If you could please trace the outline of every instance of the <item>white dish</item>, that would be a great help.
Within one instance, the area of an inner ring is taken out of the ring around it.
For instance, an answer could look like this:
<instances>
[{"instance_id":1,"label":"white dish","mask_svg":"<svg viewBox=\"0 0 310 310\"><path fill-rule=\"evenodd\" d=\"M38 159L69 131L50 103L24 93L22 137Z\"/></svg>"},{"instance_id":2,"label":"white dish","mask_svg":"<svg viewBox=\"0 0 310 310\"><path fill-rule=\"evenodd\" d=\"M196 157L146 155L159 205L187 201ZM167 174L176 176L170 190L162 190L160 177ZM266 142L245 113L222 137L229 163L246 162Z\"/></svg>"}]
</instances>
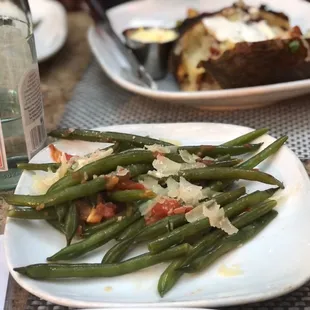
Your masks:
<instances>
[{"instance_id":1,"label":"white dish","mask_svg":"<svg viewBox=\"0 0 310 310\"><path fill-rule=\"evenodd\" d=\"M36 47L37 57L39 62L44 61L56 54L64 45L67 37L68 32L67 21L67 15L65 9L59 2L52 0L29 0L33 21L35 23L39 22L36 28L35 26L34 32Z\"/></svg>"},{"instance_id":2,"label":"white dish","mask_svg":"<svg viewBox=\"0 0 310 310\"><path fill-rule=\"evenodd\" d=\"M309 280L310 276L309 262L310 258L310 209L308 205L310 198L310 182L302 164L292 151L284 146L278 153L260 166L262 170L272 174L284 182L286 188L282 192L278 207L279 215L266 229L251 242L224 257L206 271L194 276L184 276L178 284L164 298L160 298L156 291L158 279L166 264L158 265L132 274L113 278L49 281L37 281L21 276L12 270L13 268L35 263L44 262L46 258L66 245L64 239L57 231L40 221L24 221L8 219L5 232L5 243L6 255L10 272L17 282L25 289L43 299L59 304L74 307L215 307L254 302L272 298L290 292ZM217 144L248 132L249 128L232 125L208 123L178 123L176 124L145 124L102 127L101 130L118 131L176 140L186 144L212 143ZM98 145L76 141L60 141L56 144L64 151L75 154L82 154L96 149ZM33 193L31 186L33 181L31 173L23 173L15 193L24 194ZM225 277L218 275L219 268L224 265L230 266L237 263L242 272L239 276ZM86 262L99 262L110 244L77 261ZM50 162L49 151L45 149L34 157L32 162ZM249 190L268 188L254 182L246 184ZM264 141L266 146L275 140L271 136L265 135L258 141ZM144 249L138 249L132 255L135 255Z\"/></svg>"},{"instance_id":3,"label":"white dish","mask_svg":"<svg viewBox=\"0 0 310 310\"><path fill-rule=\"evenodd\" d=\"M88 38L90 46L101 67L112 80L123 88L135 93L148 97L173 103L181 104L187 104L193 107L202 107L210 109L243 109L257 107L261 107L281 100L303 95L310 92L310 79L271 85L244 88L213 91L189 92L180 92L172 76L169 76L163 80L158 82L159 90L153 90L137 85L138 84L129 73L128 64L111 39L106 33L102 39L96 32L94 27L90 27L88 34ZM187 8L191 7L210 12L232 4L233 0L206 1L194 0L190 1L184 0L140 0L119 5L107 11L115 30L120 37L123 30L130 27L145 26L163 26L170 27L174 26L176 21L185 17ZM290 17L293 25L300 25L302 29L310 29L310 4L303 0L286 1L280 0L247 0L246 3L254 5L258 5L264 3L275 10L282 11Z\"/></svg>"}]
</instances>

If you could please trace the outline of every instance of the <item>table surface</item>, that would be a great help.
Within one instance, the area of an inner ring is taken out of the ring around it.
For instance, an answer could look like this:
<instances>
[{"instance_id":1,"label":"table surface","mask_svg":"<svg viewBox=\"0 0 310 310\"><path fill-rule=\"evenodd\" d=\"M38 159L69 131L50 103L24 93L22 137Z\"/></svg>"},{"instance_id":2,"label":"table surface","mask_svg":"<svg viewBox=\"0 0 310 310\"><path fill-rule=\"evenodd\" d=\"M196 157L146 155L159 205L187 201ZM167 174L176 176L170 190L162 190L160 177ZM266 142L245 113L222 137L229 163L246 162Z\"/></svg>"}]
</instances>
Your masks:
<instances>
[{"instance_id":1,"label":"table surface","mask_svg":"<svg viewBox=\"0 0 310 310\"><path fill-rule=\"evenodd\" d=\"M231 123L255 127L268 126L271 130L271 134L277 136L288 134L290 138L289 145L301 158L310 158L309 144L310 130L309 124L310 110L310 96L299 98L285 102L281 102L276 105L257 110L221 112L191 109L187 107L173 105L158 102L129 93L111 82L94 60L87 70L82 79L76 87L72 98L66 107L60 126L79 127L89 128L104 125L131 123L139 123L193 121L207 121ZM228 308L245 310L256 309L270 309L287 310L310 309L310 282L288 295L270 301L238 307ZM6 309L57 310L68 309L64 307L53 305L26 292L17 285L14 280L10 279ZM21 296L28 299L26 304L22 306L15 296Z\"/></svg>"},{"instance_id":2,"label":"table surface","mask_svg":"<svg viewBox=\"0 0 310 310\"><path fill-rule=\"evenodd\" d=\"M66 107L60 126L73 127L83 127L88 128L105 125L132 123L177 122L202 121L230 123L255 127L268 126L272 135L277 137L283 134L288 134L290 138L289 145L299 157L304 159L310 157L309 141L310 133L310 96L299 98L260 109L244 111L223 111L219 112L202 110L159 102L132 94L120 88L108 79L94 60L77 86L72 98ZM270 301L239 307L234 307L229 309L276 309L280 310L289 309L293 310L304 309L310 309L310 282L304 286L288 295ZM55 306L30 294L25 309L47 310L66 309L65 307ZM11 279L10 288L8 292L6 309L24 309L13 306L17 301L15 297L16 291L21 290Z\"/></svg>"}]
</instances>

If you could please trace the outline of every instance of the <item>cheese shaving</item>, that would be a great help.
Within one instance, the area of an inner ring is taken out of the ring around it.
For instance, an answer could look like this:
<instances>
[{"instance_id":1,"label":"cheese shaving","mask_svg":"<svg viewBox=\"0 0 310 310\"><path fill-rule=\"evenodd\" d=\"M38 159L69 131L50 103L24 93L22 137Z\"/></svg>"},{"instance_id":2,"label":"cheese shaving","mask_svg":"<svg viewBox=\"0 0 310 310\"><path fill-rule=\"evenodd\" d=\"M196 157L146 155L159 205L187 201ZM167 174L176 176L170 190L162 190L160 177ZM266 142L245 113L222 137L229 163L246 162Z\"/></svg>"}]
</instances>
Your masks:
<instances>
[{"instance_id":1,"label":"cheese shaving","mask_svg":"<svg viewBox=\"0 0 310 310\"><path fill-rule=\"evenodd\" d=\"M177 198L179 194L179 183L171 177L169 177L166 182L168 191L168 196L172 198Z\"/></svg>"},{"instance_id":2,"label":"cheese shaving","mask_svg":"<svg viewBox=\"0 0 310 310\"><path fill-rule=\"evenodd\" d=\"M196 163L196 160L200 158L195 154L191 154L186 150L179 150L179 153L182 159L185 163L190 163L188 164L195 163Z\"/></svg>"},{"instance_id":3,"label":"cheese shaving","mask_svg":"<svg viewBox=\"0 0 310 310\"><path fill-rule=\"evenodd\" d=\"M34 177L34 188L36 193L39 194L45 194L50 187L60 179L64 177L71 165L72 164L68 163L66 158L65 153L62 153L61 160L61 164L59 168L57 169L55 173L50 172L43 174L38 174L36 173Z\"/></svg>"},{"instance_id":4,"label":"cheese shaving","mask_svg":"<svg viewBox=\"0 0 310 310\"><path fill-rule=\"evenodd\" d=\"M152 191L158 195L167 195L167 193L168 189L163 188L158 182L158 180L150 176L146 176L141 180L140 179L139 183L143 184L145 188L152 190Z\"/></svg>"},{"instance_id":5,"label":"cheese shaving","mask_svg":"<svg viewBox=\"0 0 310 310\"><path fill-rule=\"evenodd\" d=\"M167 177L169 176L178 174L181 168L181 164L175 162L161 155L158 155L156 159L154 160L152 164L155 169L155 171L149 171L148 174L153 176L157 178Z\"/></svg>"},{"instance_id":6,"label":"cheese shaving","mask_svg":"<svg viewBox=\"0 0 310 310\"><path fill-rule=\"evenodd\" d=\"M201 188L203 187L192 184L182 177L180 177L179 188L179 193L178 198L182 200L185 204L191 205L195 205L203 198L201 190L203 189Z\"/></svg>"},{"instance_id":7,"label":"cheese shaving","mask_svg":"<svg viewBox=\"0 0 310 310\"><path fill-rule=\"evenodd\" d=\"M117 166L116 172L116 176L126 176L129 172L129 170L123 167L119 166Z\"/></svg>"},{"instance_id":8,"label":"cheese shaving","mask_svg":"<svg viewBox=\"0 0 310 310\"><path fill-rule=\"evenodd\" d=\"M202 168L206 166L204 163L200 162L196 162L194 163L185 163L181 164L181 168L180 170L194 169L198 168Z\"/></svg>"},{"instance_id":9,"label":"cheese shaving","mask_svg":"<svg viewBox=\"0 0 310 310\"><path fill-rule=\"evenodd\" d=\"M157 144L152 144L154 145L145 145L145 148L150 151L152 152L167 153L176 152L177 150L177 146L165 146Z\"/></svg>"},{"instance_id":10,"label":"cheese shaving","mask_svg":"<svg viewBox=\"0 0 310 310\"><path fill-rule=\"evenodd\" d=\"M98 160L106 157L112 154L113 153L113 149L111 148L102 150L99 149L92 153L82 157L75 158L74 163L72 166L73 170L76 171L83 167L84 166Z\"/></svg>"},{"instance_id":11,"label":"cheese shaving","mask_svg":"<svg viewBox=\"0 0 310 310\"><path fill-rule=\"evenodd\" d=\"M186 220L191 223L204 218L209 218L210 226L215 227L221 229L230 235L237 233L238 229L234 226L232 224L229 220L225 215L224 209L218 204L217 204L215 200L210 200L200 204L192 210L185 214Z\"/></svg>"}]
</instances>

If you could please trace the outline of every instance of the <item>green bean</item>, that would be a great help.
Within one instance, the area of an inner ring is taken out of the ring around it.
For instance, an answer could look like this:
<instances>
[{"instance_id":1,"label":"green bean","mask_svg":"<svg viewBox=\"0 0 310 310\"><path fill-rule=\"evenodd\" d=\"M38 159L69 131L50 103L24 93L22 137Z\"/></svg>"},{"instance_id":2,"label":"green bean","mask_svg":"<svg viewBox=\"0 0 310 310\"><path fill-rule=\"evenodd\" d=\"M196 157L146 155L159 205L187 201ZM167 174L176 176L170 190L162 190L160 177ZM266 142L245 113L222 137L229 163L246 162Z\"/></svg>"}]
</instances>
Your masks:
<instances>
[{"instance_id":1,"label":"green bean","mask_svg":"<svg viewBox=\"0 0 310 310\"><path fill-rule=\"evenodd\" d=\"M195 222L186 224L176 229L169 233L163 235L152 241L148 244L148 248L150 252L155 253L159 252L173 245L178 244L183 242L185 238L192 236L202 231L207 232L210 228L209 218L204 218ZM250 206L263 201L267 199L273 195L277 189L270 189L263 191L257 191L240 198L237 200L223 207L226 217L230 218L239 214L245 209ZM214 198L216 201L217 197Z\"/></svg>"},{"instance_id":2,"label":"green bean","mask_svg":"<svg viewBox=\"0 0 310 310\"><path fill-rule=\"evenodd\" d=\"M134 178L142 174L144 174L148 172L148 171L153 169L152 165L150 164L133 164L123 167L128 170L129 170L130 176L132 178Z\"/></svg>"},{"instance_id":3,"label":"green bean","mask_svg":"<svg viewBox=\"0 0 310 310\"><path fill-rule=\"evenodd\" d=\"M79 257L103 245L109 241L122 231L129 225L139 218L141 216L139 210L132 215L124 218L120 221L109 226L106 229L98 231L87 238L79 242L70 245L62 249L51 257L47 258L48 261L66 260L70 260L70 259Z\"/></svg>"},{"instance_id":4,"label":"green bean","mask_svg":"<svg viewBox=\"0 0 310 310\"><path fill-rule=\"evenodd\" d=\"M141 242L150 240L157 237L162 234L166 233L166 232L171 230L171 228L176 228L186 223L188 223L187 222L183 214L177 214L179 215L175 215L169 216L155 223L148 225L143 229L141 231L135 238L136 243L137 242Z\"/></svg>"},{"instance_id":5,"label":"green bean","mask_svg":"<svg viewBox=\"0 0 310 310\"><path fill-rule=\"evenodd\" d=\"M224 167L206 167L202 168L199 168L183 170L179 172L179 176L181 176L190 181L209 180L217 180L221 179L232 180L237 180L239 179L255 181L267 184L279 186L280 188L284 188L283 184L278 180L271 175L260 171L254 170L246 170L238 168ZM211 187L213 191L214 189Z\"/></svg>"},{"instance_id":6,"label":"green bean","mask_svg":"<svg viewBox=\"0 0 310 310\"><path fill-rule=\"evenodd\" d=\"M190 263L200 255L204 251L214 244L217 240L226 235L225 231L217 229L212 232L204 237L193 245L192 249L189 253L185 258L180 258L172 261L162 274L158 282L158 289L159 295L163 297L176 283L184 273L180 268ZM231 221L233 225L239 229L245 226L250 224L254 221L271 211L276 205L276 201L266 201L259 204L252 206L248 211L243 213L236 217Z\"/></svg>"},{"instance_id":7,"label":"green bean","mask_svg":"<svg viewBox=\"0 0 310 310\"><path fill-rule=\"evenodd\" d=\"M117 243L111 248L107 251L102 260L102 263L115 263L119 262L125 257L127 253L136 243L135 238L139 233L141 229L145 227L145 218L141 218L129 226L121 233L119 237L115 238L120 242Z\"/></svg>"},{"instance_id":8,"label":"green bean","mask_svg":"<svg viewBox=\"0 0 310 310\"><path fill-rule=\"evenodd\" d=\"M30 207L15 207L10 209L9 208L7 215L9 217L21 219L30 219L34 220L39 219L37 220L50 219L57 219L57 214L56 214L54 209L50 208L45 210L39 211L36 210Z\"/></svg>"},{"instance_id":9,"label":"green bean","mask_svg":"<svg viewBox=\"0 0 310 310\"><path fill-rule=\"evenodd\" d=\"M67 246L69 246L72 240L75 235L79 225L79 216L76 204L73 202L72 202L69 207L68 212L67 212L64 224L65 233L67 242Z\"/></svg>"},{"instance_id":10,"label":"green bean","mask_svg":"<svg viewBox=\"0 0 310 310\"><path fill-rule=\"evenodd\" d=\"M57 230L63 234L65 234L64 224L63 226L63 224L58 222L58 220L46 220L47 223Z\"/></svg>"},{"instance_id":11,"label":"green bean","mask_svg":"<svg viewBox=\"0 0 310 310\"><path fill-rule=\"evenodd\" d=\"M55 172L60 166L60 164L58 163L44 163L40 164L36 163L18 163L17 166L17 168L25 170L33 170L50 171Z\"/></svg>"},{"instance_id":12,"label":"green bean","mask_svg":"<svg viewBox=\"0 0 310 310\"><path fill-rule=\"evenodd\" d=\"M215 159L216 162L220 161L224 161L232 159L230 155L228 154L219 156L216 158Z\"/></svg>"},{"instance_id":13,"label":"green bean","mask_svg":"<svg viewBox=\"0 0 310 310\"><path fill-rule=\"evenodd\" d=\"M95 175L100 175L109 173L116 170L117 166L125 166L133 164L144 164L151 163L154 159L154 155L151 151L137 150L133 150L127 152L111 155L86 165L81 168L73 173L71 173L62 178L51 186L48 192L59 190L81 183L86 177L91 178Z\"/></svg>"},{"instance_id":14,"label":"green bean","mask_svg":"<svg viewBox=\"0 0 310 310\"><path fill-rule=\"evenodd\" d=\"M122 202L130 202L148 200L153 198L157 196L156 195L153 191L149 190L119 190L117 191L109 192L108 197L111 201Z\"/></svg>"},{"instance_id":15,"label":"green bean","mask_svg":"<svg viewBox=\"0 0 310 310\"><path fill-rule=\"evenodd\" d=\"M98 192L105 189L106 186L109 181L109 178L97 177L99 178L94 179L83 184L76 185L62 190L49 193L42 195L33 196L29 195L25 195L5 194L3 196L4 200L9 204L14 205L18 205L38 207L41 209L43 208L57 205L80 198L89 196Z\"/></svg>"},{"instance_id":16,"label":"green bean","mask_svg":"<svg viewBox=\"0 0 310 310\"><path fill-rule=\"evenodd\" d=\"M251 169L255 167L260 163L278 151L283 145L287 140L288 138L287 136L283 136L272 143L260 152L247 160L239 164L238 167L244 169Z\"/></svg>"},{"instance_id":17,"label":"green bean","mask_svg":"<svg viewBox=\"0 0 310 310\"><path fill-rule=\"evenodd\" d=\"M165 146L172 145L172 144L164 141L147 137L131 134L115 132L102 132L93 130L81 129L76 129L65 128L59 129L53 131L49 133L49 136L56 138L59 138L69 140L79 140L95 142L105 142L110 143L117 142L133 144L133 145L138 146L144 147L144 145L160 144Z\"/></svg>"},{"instance_id":18,"label":"green bean","mask_svg":"<svg viewBox=\"0 0 310 310\"><path fill-rule=\"evenodd\" d=\"M59 222L61 223L63 222L68 211L68 204L63 204L61 205L60 205L56 207L55 208L55 209L57 216Z\"/></svg>"},{"instance_id":19,"label":"green bean","mask_svg":"<svg viewBox=\"0 0 310 310\"><path fill-rule=\"evenodd\" d=\"M269 129L265 128L261 128L256 130L255 130L248 133L240 136L236 138L221 144L223 146L233 146L242 145L248 143L261 136L267 133Z\"/></svg>"},{"instance_id":20,"label":"green bean","mask_svg":"<svg viewBox=\"0 0 310 310\"><path fill-rule=\"evenodd\" d=\"M106 228L111 225L123 219L123 215L117 215L100 223L91 225L85 227L83 234L84 237L87 237L101 230Z\"/></svg>"},{"instance_id":21,"label":"green bean","mask_svg":"<svg viewBox=\"0 0 310 310\"><path fill-rule=\"evenodd\" d=\"M238 165L237 168L242 169L252 169L269 157L277 152L286 141L288 138L287 136L283 136L272 143L264 149L252 157ZM218 191L222 190L228 186L232 184L232 182L230 181L219 181L212 183L210 187L213 190Z\"/></svg>"},{"instance_id":22,"label":"green bean","mask_svg":"<svg viewBox=\"0 0 310 310\"><path fill-rule=\"evenodd\" d=\"M144 217L142 217L133 223L124 230L117 238L118 241L123 241L121 240L129 239L135 236L139 233L141 232L141 231L145 226L145 221Z\"/></svg>"},{"instance_id":23,"label":"green bean","mask_svg":"<svg viewBox=\"0 0 310 310\"><path fill-rule=\"evenodd\" d=\"M214 163L210 163L210 164L206 166L211 167L232 167L238 164L239 162L240 164L240 159L235 158L233 159L217 161L215 159Z\"/></svg>"},{"instance_id":24,"label":"green bean","mask_svg":"<svg viewBox=\"0 0 310 310\"><path fill-rule=\"evenodd\" d=\"M228 252L242 245L250 240L254 237L260 232L276 217L278 213L274 209L261 218L239 230L236 234L223 238L217 242L211 250L205 255L200 257L193 261L188 265L181 268L181 270L187 273L197 272L202 270L208 267L216 260Z\"/></svg>"},{"instance_id":25,"label":"green bean","mask_svg":"<svg viewBox=\"0 0 310 310\"><path fill-rule=\"evenodd\" d=\"M166 261L185 255L190 251L190 245L186 244L183 244L154 255L149 253L143 254L120 263L114 264L54 264L35 264L24 267L14 268L14 271L34 279L44 279L67 278L80 278L103 277L112 277L131 273L157 264Z\"/></svg>"},{"instance_id":26,"label":"green bean","mask_svg":"<svg viewBox=\"0 0 310 310\"><path fill-rule=\"evenodd\" d=\"M230 191L219 194L213 198L217 203L221 205L225 205L233 202L246 193L246 191L245 187L241 187Z\"/></svg>"},{"instance_id":27,"label":"green bean","mask_svg":"<svg viewBox=\"0 0 310 310\"><path fill-rule=\"evenodd\" d=\"M248 144L233 146L226 146L218 145L220 146L210 145L188 146L184 146L178 147L178 150L186 150L190 153L192 153L196 154L201 157L207 156L214 157L221 155L229 154L230 155L239 155L251 152L253 152L257 150L261 147L262 143L257 143L259 144Z\"/></svg>"},{"instance_id":28,"label":"green bean","mask_svg":"<svg viewBox=\"0 0 310 310\"><path fill-rule=\"evenodd\" d=\"M101 262L103 264L119 263L126 255L129 250L135 245L134 237L131 238L127 239L121 241L117 243L111 248L107 251L103 258Z\"/></svg>"}]
</instances>

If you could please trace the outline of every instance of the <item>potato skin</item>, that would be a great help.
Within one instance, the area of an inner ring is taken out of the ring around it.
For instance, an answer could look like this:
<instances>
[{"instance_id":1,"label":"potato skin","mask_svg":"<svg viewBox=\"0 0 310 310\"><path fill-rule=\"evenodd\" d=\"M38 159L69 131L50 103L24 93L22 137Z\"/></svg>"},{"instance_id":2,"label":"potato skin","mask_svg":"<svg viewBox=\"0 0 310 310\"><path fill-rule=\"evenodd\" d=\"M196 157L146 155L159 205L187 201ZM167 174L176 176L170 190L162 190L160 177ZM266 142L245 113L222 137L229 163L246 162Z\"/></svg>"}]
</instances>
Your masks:
<instances>
[{"instance_id":1,"label":"potato skin","mask_svg":"<svg viewBox=\"0 0 310 310\"><path fill-rule=\"evenodd\" d=\"M211 59L207 61L203 61L199 64L206 69L220 85L223 89L255 86L279 83L284 82L300 80L310 78L310 62L306 60L308 54L308 50L304 41L299 38L283 40L278 39L251 43L243 42L236 44L234 48L226 51L217 59ZM289 46L293 44L299 46L296 50Z\"/></svg>"},{"instance_id":2,"label":"potato skin","mask_svg":"<svg viewBox=\"0 0 310 310\"><path fill-rule=\"evenodd\" d=\"M236 44L231 48L222 50L221 54L216 57L210 57L210 52L206 47L205 43L209 41L211 46L214 39L210 39L207 30L203 31L202 18L218 14L225 16L239 15L240 10L247 11L249 7L245 5L235 4L233 6L213 13L203 13L184 20L179 27L180 36L171 52L170 59L170 68L181 90L186 91L192 91L246 87L272 84L305 79L310 78L310 65L309 52L310 40L301 39L301 33L298 33L298 27L291 28L287 16L282 13L274 12L269 10L262 5L259 9L259 15L258 20L262 19L267 21L268 24L290 32L292 34L290 39L277 39L258 42L241 42ZM192 64L197 60L197 54L200 59L197 70ZM290 44L298 44L298 49L294 49L290 48Z\"/></svg>"}]
</instances>

